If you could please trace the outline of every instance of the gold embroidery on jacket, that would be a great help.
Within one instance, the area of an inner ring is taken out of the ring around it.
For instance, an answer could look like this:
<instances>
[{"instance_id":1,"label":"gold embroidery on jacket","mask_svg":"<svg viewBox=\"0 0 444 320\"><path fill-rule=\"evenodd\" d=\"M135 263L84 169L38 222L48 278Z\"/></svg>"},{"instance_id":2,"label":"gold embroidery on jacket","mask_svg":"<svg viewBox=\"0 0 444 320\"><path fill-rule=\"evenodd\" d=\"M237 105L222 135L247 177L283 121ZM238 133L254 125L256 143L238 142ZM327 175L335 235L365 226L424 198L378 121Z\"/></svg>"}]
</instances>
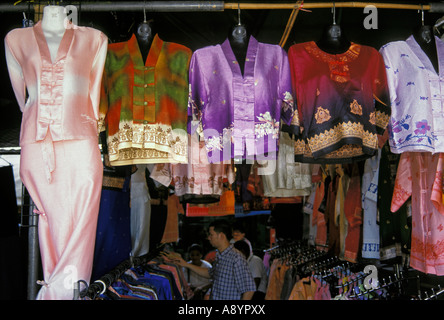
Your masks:
<instances>
[{"instance_id":1,"label":"gold embroidery on jacket","mask_svg":"<svg viewBox=\"0 0 444 320\"><path fill-rule=\"evenodd\" d=\"M358 103L356 99L355 98L351 104L350 102L350 112L357 115L361 115L362 117L362 106Z\"/></svg>"},{"instance_id":2,"label":"gold embroidery on jacket","mask_svg":"<svg viewBox=\"0 0 444 320\"><path fill-rule=\"evenodd\" d=\"M330 113L328 109L325 109L320 106L319 106L315 115L316 122L317 124L321 124L331 119Z\"/></svg>"}]
</instances>

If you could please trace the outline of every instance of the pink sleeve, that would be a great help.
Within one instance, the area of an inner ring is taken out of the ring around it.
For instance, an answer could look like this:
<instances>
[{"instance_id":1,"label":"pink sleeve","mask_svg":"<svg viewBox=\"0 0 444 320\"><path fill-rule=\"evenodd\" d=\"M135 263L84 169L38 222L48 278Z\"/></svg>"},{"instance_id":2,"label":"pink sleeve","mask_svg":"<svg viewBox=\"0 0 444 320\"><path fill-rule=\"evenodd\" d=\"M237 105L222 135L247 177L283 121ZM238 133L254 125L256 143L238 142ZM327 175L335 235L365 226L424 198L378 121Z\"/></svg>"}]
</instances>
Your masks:
<instances>
[{"instance_id":1,"label":"pink sleeve","mask_svg":"<svg viewBox=\"0 0 444 320\"><path fill-rule=\"evenodd\" d=\"M98 42L98 48L92 67L90 81L90 97L92 105L96 119L100 120L100 100L102 87L101 87L104 68L105 63L107 54L108 43L108 39L106 35L99 31ZM101 130L100 126L98 130Z\"/></svg>"},{"instance_id":2,"label":"pink sleeve","mask_svg":"<svg viewBox=\"0 0 444 320\"><path fill-rule=\"evenodd\" d=\"M412 176L411 163L409 153L402 153L399 163L396 177L394 190L391 205L391 212L395 212L399 210L402 205L408 200L412 193Z\"/></svg>"},{"instance_id":3,"label":"pink sleeve","mask_svg":"<svg viewBox=\"0 0 444 320\"><path fill-rule=\"evenodd\" d=\"M5 38L5 52L8 72L13 90L20 109L22 111L24 110L26 99L26 87L23 74L22 69L17 59L14 54L13 49L13 44L16 37L14 37L15 33L11 31Z\"/></svg>"}]
</instances>

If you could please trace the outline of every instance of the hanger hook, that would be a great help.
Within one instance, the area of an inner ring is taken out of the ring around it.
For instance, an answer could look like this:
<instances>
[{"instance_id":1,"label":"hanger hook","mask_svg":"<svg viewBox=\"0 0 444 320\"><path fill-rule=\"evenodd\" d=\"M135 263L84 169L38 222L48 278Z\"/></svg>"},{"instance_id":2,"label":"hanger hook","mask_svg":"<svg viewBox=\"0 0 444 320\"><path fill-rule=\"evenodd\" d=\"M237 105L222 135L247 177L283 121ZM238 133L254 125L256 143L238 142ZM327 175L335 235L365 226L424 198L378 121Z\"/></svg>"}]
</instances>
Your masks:
<instances>
[{"instance_id":1,"label":"hanger hook","mask_svg":"<svg viewBox=\"0 0 444 320\"><path fill-rule=\"evenodd\" d=\"M336 12L335 1L333 1L332 4L333 4L332 8L333 18L333 25L336 25Z\"/></svg>"},{"instance_id":2,"label":"hanger hook","mask_svg":"<svg viewBox=\"0 0 444 320\"><path fill-rule=\"evenodd\" d=\"M423 4L421 4L421 9L417 11L419 12L420 10L421 14L421 23L423 27L424 25L424 13Z\"/></svg>"},{"instance_id":3,"label":"hanger hook","mask_svg":"<svg viewBox=\"0 0 444 320\"><path fill-rule=\"evenodd\" d=\"M144 17L144 18L143 22L146 23L147 22L146 19L146 6L145 8L146 4L146 1L144 1L143 13Z\"/></svg>"},{"instance_id":4,"label":"hanger hook","mask_svg":"<svg viewBox=\"0 0 444 320\"><path fill-rule=\"evenodd\" d=\"M241 23L241 13L240 6L240 2L238 2L238 24L240 27Z\"/></svg>"}]
</instances>

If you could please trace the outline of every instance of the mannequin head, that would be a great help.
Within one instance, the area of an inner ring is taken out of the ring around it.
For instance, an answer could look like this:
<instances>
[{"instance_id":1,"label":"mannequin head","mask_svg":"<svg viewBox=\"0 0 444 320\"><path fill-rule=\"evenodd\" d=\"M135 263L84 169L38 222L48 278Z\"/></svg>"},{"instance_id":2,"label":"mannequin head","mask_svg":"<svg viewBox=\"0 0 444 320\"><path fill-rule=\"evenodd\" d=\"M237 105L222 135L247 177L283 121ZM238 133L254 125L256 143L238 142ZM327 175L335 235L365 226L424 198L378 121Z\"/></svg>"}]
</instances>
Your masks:
<instances>
[{"instance_id":1,"label":"mannequin head","mask_svg":"<svg viewBox=\"0 0 444 320\"><path fill-rule=\"evenodd\" d=\"M414 36L417 41L420 42L427 44L429 44L433 41L434 37L434 34L431 26L427 25L421 25L416 31Z\"/></svg>"},{"instance_id":2,"label":"mannequin head","mask_svg":"<svg viewBox=\"0 0 444 320\"><path fill-rule=\"evenodd\" d=\"M230 30L229 37L230 42L232 46L236 46L238 47L247 45L249 40L249 34L248 30L245 26L241 24L237 24Z\"/></svg>"},{"instance_id":3,"label":"mannequin head","mask_svg":"<svg viewBox=\"0 0 444 320\"><path fill-rule=\"evenodd\" d=\"M136 35L140 42L141 41L148 41L152 36L152 30L150 25L148 22L144 21L138 25L136 32Z\"/></svg>"},{"instance_id":4,"label":"mannequin head","mask_svg":"<svg viewBox=\"0 0 444 320\"><path fill-rule=\"evenodd\" d=\"M142 21L137 27L135 34L140 45L148 46L151 42L153 37L153 31L151 23L151 21Z\"/></svg>"},{"instance_id":5,"label":"mannequin head","mask_svg":"<svg viewBox=\"0 0 444 320\"><path fill-rule=\"evenodd\" d=\"M336 24L332 24L325 28L321 37L317 42L318 47L322 50L329 53L335 54L344 53L349 49L350 45L350 41L344 35L341 27Z\"/></svg>"}]
</instances>

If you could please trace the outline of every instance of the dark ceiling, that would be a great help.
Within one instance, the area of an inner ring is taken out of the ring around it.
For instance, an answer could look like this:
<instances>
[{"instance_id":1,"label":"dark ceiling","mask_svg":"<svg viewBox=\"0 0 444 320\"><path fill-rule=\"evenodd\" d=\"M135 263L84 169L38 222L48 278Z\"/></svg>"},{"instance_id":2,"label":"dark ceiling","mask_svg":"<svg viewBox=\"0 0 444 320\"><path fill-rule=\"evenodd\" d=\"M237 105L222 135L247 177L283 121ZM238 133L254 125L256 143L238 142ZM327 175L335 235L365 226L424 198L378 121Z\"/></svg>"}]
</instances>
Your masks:
<instances>
[{"instance_id":1,"label":"dark ceiling","mask_svg":"<svg viewBox=\"0 0 444 320\"><path fill-rule=\"evenodd\" d=\"M146 12L147 19L153 19L155 30L163 40L180 43L194 50L205 46L217 44L224 41L230 28L237 23L237 10L230 10L219 12L170 12L166 13L156 12ZM363 22L367 16L361 8L336 8L336 20L349 40L374 47L378 49L387 42L406 39L421 22L421 14L416 10L386 9L377 9L377 29L365 29ZM104 32L112 42L124 41L128 40L132 33L132 28L143 20L143 12L82 12L80 4L79 25L94 27ZM1 115L0 120L0 147L18 146L18 142L21 114L16 103L9 81L4 55L4 44L1 40L0 57L0 74L2 82L0 100ZM291 13L290 9L278 10L255 10L241 10L241 19L259 41L268 43L279 44ZM300 11L285 46L285 50L292 44L318 39L324 27L332 23L332 10L328 9L312 9L308 11ZM7 32L14 28L21 27L24 12L0 12L0 35L3 39ZM424 15L425 23L433 25L444 13L430 13L426 11ZM421 4L421 1L371 1L374 2L413 4ZM293 3L297 1L240 1L256 3ZM62 5L72 4L77 5L80 1L63 1ZM327 2L313 0L304 3L319 2Z\"/></svg>"}]
</instances>

